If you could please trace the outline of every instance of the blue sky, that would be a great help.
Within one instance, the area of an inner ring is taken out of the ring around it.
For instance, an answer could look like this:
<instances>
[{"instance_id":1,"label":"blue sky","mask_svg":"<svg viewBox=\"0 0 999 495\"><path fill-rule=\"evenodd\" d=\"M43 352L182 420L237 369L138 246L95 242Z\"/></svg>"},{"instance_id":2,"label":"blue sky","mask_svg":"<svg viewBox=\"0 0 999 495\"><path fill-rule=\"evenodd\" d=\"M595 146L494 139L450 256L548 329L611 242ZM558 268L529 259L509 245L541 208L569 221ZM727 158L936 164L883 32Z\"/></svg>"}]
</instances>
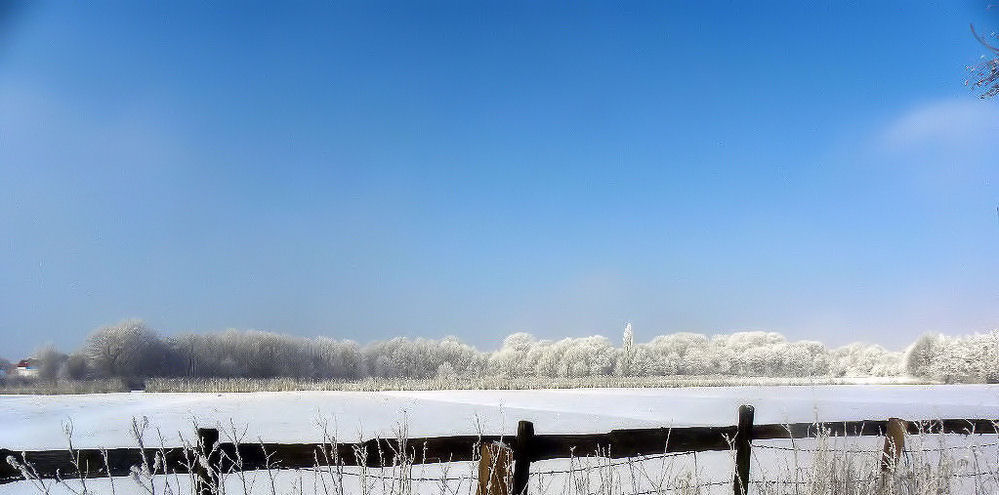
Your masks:
<instances>
[{"instance_id":1,"label":"blue sky","mask_svg":"<svg viewBox=\"0 0 999 495\"><path fill-rule=\"evenodd\" d=\"M845 2L805 5L801 2L585 3L455 1L207 5L203 2L26 3L0 9L0 352L14 358L48 341L70 350L97 326L136 316L165 332L252 328L365 341L393 336L456 336L483 348L494 348L507 333L526 330L545 338L599 334L616 337L630 320L640 340L665 332L764 329L838 345L861 339L899 349L924 331L967 333L999 328L999 149L999 102L979 102L962 84L966 67L984 52L971 37L967 24L999 30L999 14L982 3Z\"/></svg>"}]
</instances>

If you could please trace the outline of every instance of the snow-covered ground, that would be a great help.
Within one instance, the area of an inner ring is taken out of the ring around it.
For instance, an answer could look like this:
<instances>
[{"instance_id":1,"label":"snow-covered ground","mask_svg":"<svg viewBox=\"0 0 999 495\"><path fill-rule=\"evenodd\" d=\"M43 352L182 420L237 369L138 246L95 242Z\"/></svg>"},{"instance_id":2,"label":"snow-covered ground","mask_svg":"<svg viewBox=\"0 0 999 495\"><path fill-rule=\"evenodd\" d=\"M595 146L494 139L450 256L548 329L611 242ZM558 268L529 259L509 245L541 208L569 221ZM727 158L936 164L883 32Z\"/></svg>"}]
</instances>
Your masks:
<instances>
[{"instance_id":1,"label":"snow-covered ground","mask_svg":"<svg viewBox=\"0 0 999 495\"><path fill-rule=\"evenodd\" d=\"M70 419L74 425L74 442L77 447L105 447L134 446L129 432L132 418L147 416L151 425L160 429L171 444L179 431L190 436L194 422L202 426L233 423L247 429L247 438L275 442L321 442L317 421L328 420L345 442L375 436L393 436L393 428L404 421L410 436L443 435L461 433L513 434L519 419L533 420L537 434L601 432L617 428L735 424L739 404L754 404L757 423L770 423L898 418L913 419L954 418L999 418L999 385L909 385L887 386L858 385L852 386L674 388L670 389L591 389L579 390L348 392L273 392L238 394L153 394L137 393L65 396L0 396L0 447L15 449L53 449L65 447L61 424ZM717 475L724 476L732 469L727 461L717 463ZM0 487L0 493L20 493L13 484ZM866 439L873 447L877 449L877 439Z\"/></svg>"},{"instance_id":2,"label":"snow-covered ground","mask_svg":"<svg viewBox=\"0 0 999 495\"><path fill-rule=\"evenodd\" d=\"M405 419L411 436L475 433L477 421L485 433L514 433L518 419L532 420L538 434L600 432L617 428L735 424L739 404L754 404L757 423L805 422L815 420L851 420L896 417L922 419L949 417L999 418L999 385L901 385L887 386L729 387L653 389L580 389L576 390L347 392L274 392L231 394L151 394L137 393L47 396L0 396L0 447L18 449L51 449L65 446L60 424L70 418L75 426L74 442L81 447L133 446L129 433L131 418L145 416L167 435L192 431L192 424L210 425L232 421L248 427L248 437L277 442L318 442L316 421L324 418L336 423L340 436L354 441L358 436L391 435L393 426Z\"/></svg>"}]
</instances>

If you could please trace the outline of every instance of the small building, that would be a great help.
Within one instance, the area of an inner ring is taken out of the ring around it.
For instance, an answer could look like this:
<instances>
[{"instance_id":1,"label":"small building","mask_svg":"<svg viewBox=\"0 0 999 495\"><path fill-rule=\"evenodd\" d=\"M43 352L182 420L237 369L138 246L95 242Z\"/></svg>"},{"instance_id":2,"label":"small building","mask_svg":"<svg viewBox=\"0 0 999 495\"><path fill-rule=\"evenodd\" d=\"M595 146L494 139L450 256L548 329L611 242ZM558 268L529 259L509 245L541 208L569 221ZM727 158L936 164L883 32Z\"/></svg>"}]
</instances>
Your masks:
<instances>
[{"instance_id":1,"label":"small building","mask_svg":"<svg viewBox=\"0 0 999 495\"><path fill-rule=\"evenodd\" d=\"M28 359L23 359L17 363L15 371L16 375L26 377L37 377L39 370L39 363L37 359L33 358L26 358Z\"/></svg>"}]
</instances>

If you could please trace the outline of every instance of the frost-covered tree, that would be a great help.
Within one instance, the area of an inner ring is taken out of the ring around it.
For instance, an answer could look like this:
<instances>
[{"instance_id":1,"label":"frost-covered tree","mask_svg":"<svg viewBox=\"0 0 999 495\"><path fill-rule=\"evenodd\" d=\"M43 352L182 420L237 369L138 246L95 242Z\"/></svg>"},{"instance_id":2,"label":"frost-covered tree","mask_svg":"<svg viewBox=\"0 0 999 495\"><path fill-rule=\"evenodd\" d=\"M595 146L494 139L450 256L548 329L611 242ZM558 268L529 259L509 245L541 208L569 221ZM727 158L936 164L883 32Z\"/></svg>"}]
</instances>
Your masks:
<instances>
[{"instance_id":1,"label":"frost-covered tree","mask_svg":"<svg viewBox=\"0 0 999 495\"><path fill-rule=\"evenodd\" d=\"M528 366L528 356L538 343L536 338L531 333L519 332L510 335L505 338L500 349L490 356L489 363L494 372L502 376L512 377L529 375L528 369L534 366Z\"/></svg>"},{"instance_id":2,"label":"frost-covered tree","mask_svg":"<svg viewBox=\"0 0 999 495\"><path fill-rule=\"evenodd\" d=\"M455 370L453 365L449 362L442 362L438 367L436 373L436 377L440 379L448 380L452 380L458 376Z\"/></svg>"},{"instance_id":3,"label":"frost-covered tree","mask_svg":"<svg viewBox=\"0 0 999 495\"><path fill-rule=\"evenodd\" d=\"M42 380L53 382L57 380L61 369L67 359L67 355L59 351L51 344L47 344L35 352L34 355L38 363L38 378Z\"/></svg>"},{"instance_id":4,"label":"frost-covered tree","mask_svg":"<svg viewBox=\"0 0 999 495\"><path fill-rule=\"evenodd\" d=\"M157 335L140 320L127 320L118 324L101 328L92 334L87 340L85 351L94 370L102 376L113 377L124 377L153 376L160 373L166 357L165 348Z\"/></svg>"},{"instance_id":5,"label":"frost-covered tree","mask_svg":"<svg viewBox=\"0 0 999 495\"><path fill-rule=\"evenodd\" d=\"M904 366L907 373L912 376L921 377L929 377L932 373L931 368L934 362L939 356L942 350L943 344L943 336L938 334L925 334L919 338L905 351L904 358Z\"/></svg>"},{"instance_id":6,"label":"frost-covered tree","mask_svg":"<svg viewBox=\"0 0 999 495\"><path fill-rule=\"evenodd\" d=\"M339 341L326 337L318 337L312 343L310 350L313 370L310 374L313 378L322 379L342 379L351 380L363 377L365 373L363 358L360 348L356 342L349 340Z\"/></svg>"},{"instance_id":7,"label":"frost-covered tree","mask_svg":"<svg viewBox=\"0 0 999 495\"><path fill-rule=\"evenodd\" d=\"M86 356L78 352L74 352L68 356L64 364L60 370L60 379L81 380L88 378L90 374L89 364Z\"/></svg>"},{"instance_id":8,"label":"frost-covered tree","mask_svg":"<svg viewBox=\"0 0 999 495\"><path fill-rule=\"evenodd\" d=\"M985 49L987 53L981 57L981 61L977 64L967 67L971 75L965 84L978 92L981 99L988 99L999 95L999 33L992 33L987 36L981 35L971 26L972 34Z\"/></svg>"},{"instance_id":9,"label":"frost-covered tree","mask_svg":"<svg viewBox=\"0 0 999 495\"><path fill-rule=\"evenodd\" d=\"M837 376L861 377L870 376L897 376L903 372L902 359L902 353L889 351L878 345L855 343L832 350L831 356L831 372Z\"/></svg>"},{"instance_id":10,"label":"frost-covered tree","mask_svg":"<svg viewBox=\"0 0 999 495\"><path fill-rule=\"evenodd\" d=\"M622 337L622 346L616 358L617 361L614 367L614 374L618 376L627 376L633 374L632 365L635 355L634 333L632 328L632 324L628 322L624 330Z\"/></svg>"}]
</instances>

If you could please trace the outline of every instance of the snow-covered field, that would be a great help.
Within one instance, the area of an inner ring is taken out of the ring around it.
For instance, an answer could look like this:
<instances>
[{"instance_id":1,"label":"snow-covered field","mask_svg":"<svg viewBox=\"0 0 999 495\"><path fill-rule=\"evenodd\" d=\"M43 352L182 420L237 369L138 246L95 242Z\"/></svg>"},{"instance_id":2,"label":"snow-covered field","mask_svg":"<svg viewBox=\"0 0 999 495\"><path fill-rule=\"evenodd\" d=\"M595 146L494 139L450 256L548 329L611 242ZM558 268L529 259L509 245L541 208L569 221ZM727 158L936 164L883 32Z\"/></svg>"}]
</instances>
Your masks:
<instances>
[{"instance_id":1,"label":"snow-covered field","mask_svg":"<svg viewBox=\"0 0 999 495\"><path fill-rule=\"evenodd\" d=\"M999 385L910 385L888 386L848 386L673 388L669 389L587 389L583 390L346 392L283 392L232 394L155 394L135 393L64 396L0 396L0 447L15 449L53 449L65 447L61 424L70 419L74 425L74 442L77 447L135 446L129 432L132 418L144 416L166 436L168 444L175 444L178 431L190 437L194 423L204 426L233 423L247 429L247 438L274 442L315 442L323 440L316 421L328 420L345 442L375 436L393 436L393 428L404 422L411 437L462 433L513 434L519 419L533 420L537 434L602 432L617 428L735 424L739 404L754 404L757 423L770 423L898 418L913 419L956 418L999 418ZM710 477L731 476L727 453L720 453L716 467ZM24 493L23 485L0 486L0 493ZM878 439L864 439L876 449Z\"/></svg>"},{"instance_id":2,"label":"snow-covered field","mask_svg":"<svg viewBox=\"0 0 999 495\"><path fill-rule=\"evenodd\" d=\"M70 418L75 426L74 442L81 447L133 446L129 433L131 418L145 416L166 434L192 431L192 421L204 426L232 420L248 427L248 436L274 442L318 441L317 419L335 420L340 436L353 440L360 436L391 435L393 426L405 419L411 436L475 433L477 420L485 433L514 433L518 419L533 420L537 434L599 432L617 428L735 424L739 404L754 404L757 423L803 422L815 420L850 420L888 418L927 419L947 417L999 417L999 385L858 386L670 388L666 389L610 389L487 391L321 392L275 392L232 394L151 394L137 393L47 396L0 396L0 447L18 449L51 449L65 446L60 424Z\"/></svg>"}]
</instances>

